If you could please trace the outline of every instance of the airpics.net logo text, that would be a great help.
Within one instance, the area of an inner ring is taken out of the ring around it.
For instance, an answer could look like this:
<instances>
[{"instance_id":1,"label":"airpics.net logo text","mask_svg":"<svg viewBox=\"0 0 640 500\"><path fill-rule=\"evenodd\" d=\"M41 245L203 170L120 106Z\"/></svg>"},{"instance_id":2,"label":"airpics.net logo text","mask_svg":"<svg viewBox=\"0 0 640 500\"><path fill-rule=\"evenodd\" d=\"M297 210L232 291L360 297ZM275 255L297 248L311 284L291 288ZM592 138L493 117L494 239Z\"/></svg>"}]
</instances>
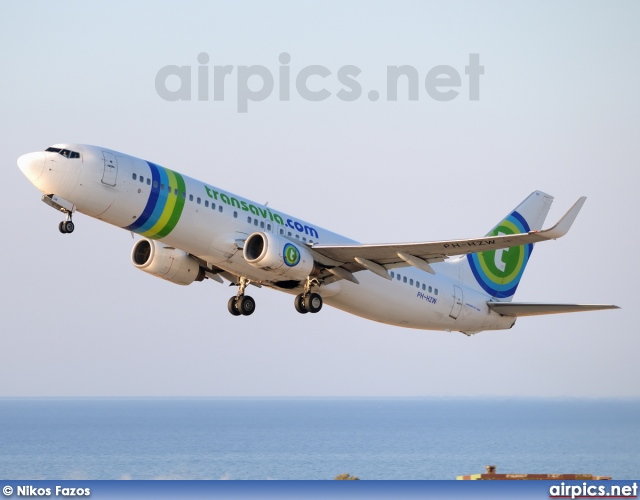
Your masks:
<instances>
[{"instance_id":1,"label":"airpics.net logo text","mask_svg":"<svg viewBox=\"0 0 640 500\"><path fill-rule=\"evenodd\" d=\"M333 98L345 102L352 102L363 98L364 90L360 80L363 71L356 65L343 65L335 71L321 65L308 65L298 69L291 66L291 55L283 51L278 58L279 66L275 72L263 65L211 65L209 55L203 51L197 57L198 65L167 65L160 68L155 77L155 88L159 97L167 101L192 101L194 93L197 101L225 101L225 97L234 90L238 113L248 113L249 104L264 101L270 98L285 102L297 97L305 101L320 102ZM480 77L485 73L478 54L471 53L463 70L459 70L449 65L436 65L427 70L410 65L386 66L385 91L368 90L365 97L373 103L383 97L387 101L418 101L421 95L436 101L451 101L466 93L468 101L478 101L480 97Z\"/></svg>"}]
</instances>

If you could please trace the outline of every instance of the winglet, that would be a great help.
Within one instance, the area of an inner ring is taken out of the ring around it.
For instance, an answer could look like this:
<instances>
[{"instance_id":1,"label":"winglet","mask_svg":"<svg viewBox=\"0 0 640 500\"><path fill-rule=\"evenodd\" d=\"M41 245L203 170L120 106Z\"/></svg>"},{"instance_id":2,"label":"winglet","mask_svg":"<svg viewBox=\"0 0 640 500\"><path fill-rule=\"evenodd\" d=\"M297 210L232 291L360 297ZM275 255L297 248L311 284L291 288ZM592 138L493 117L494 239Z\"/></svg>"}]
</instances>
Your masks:
<instances>
[{"instance_id":1,"label":"winglet","mask_svg":"<svg viewBox=\"0 0 640 500\"><path fill-rule=\"evenodd\" d=\"M540 234L549 239L556 239L562 237L568 232L575 220L587 198L583 196L578 200L558 222L556 225L549 229L540 232Z\"/></svg>"}]
</instances>

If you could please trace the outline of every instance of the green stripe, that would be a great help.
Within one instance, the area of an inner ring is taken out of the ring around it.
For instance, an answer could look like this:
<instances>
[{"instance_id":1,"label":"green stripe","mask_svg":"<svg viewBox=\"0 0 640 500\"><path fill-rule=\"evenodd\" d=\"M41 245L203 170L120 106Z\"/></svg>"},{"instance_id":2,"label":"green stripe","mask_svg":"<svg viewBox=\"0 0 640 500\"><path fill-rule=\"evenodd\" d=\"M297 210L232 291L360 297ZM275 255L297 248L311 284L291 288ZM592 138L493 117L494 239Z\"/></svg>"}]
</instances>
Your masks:
<instances>
[{"instance_id":1,"label":"green stripe","mask_svg":"<svg viewBox=\"0 0 640 500\"><path fill-rule=\"evenodd\" d=\"M185 203L185 198L183 198L182 193L186 193L186 189L183 177L176 172L173 172L177 180L178 186L178 191L177 200L169 220L163 229L151 238L159 239L168 235L176 226L181 216Z\"/></svg>"}]
</instances>

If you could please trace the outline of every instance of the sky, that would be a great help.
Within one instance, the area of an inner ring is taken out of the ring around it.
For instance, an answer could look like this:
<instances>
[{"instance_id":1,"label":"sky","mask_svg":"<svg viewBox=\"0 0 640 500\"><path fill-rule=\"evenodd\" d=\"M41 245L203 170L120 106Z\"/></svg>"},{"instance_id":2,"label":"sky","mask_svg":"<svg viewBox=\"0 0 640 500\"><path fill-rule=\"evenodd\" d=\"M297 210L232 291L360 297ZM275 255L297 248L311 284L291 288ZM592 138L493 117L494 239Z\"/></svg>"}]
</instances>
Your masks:
<instances>
[{"instance_id":1,"label":"sky","mask_svg":"<svg viewBox=\"0 0 640 500\"><path fill-rule=\"evenodd\" d=\"M3 235L0 331L0 396L211 397L640 397L639 340L635 302L640 273L628 251L640 245L636 218L640 208L637 192L640 155L640 59L639 4L635 2L170 2L3 2L0 58L3 96L0 100ZM58 233L59 214L40 201L40 194L18 170L17 157L61 142L94 144L144 158L365 243L427 241L482 236L536 188L556 196L545 226L550 227L582 194L589 198L567 237L537 245L516 295L516 301L614 303L620 310L519 319L513 329L467 337L459 333L408 330L372 322L326 307L317 315L298 315L291 296L266 289L251 289L258 306L252 317L232 317L225 307L236 289L207 280L183 288L136 270L129 261L133 241L130 233L78 213L72 236ZM406 81L400 80L397 101L388 98L387 67L408 66L417 77L417 99L410 101ZM306 83L310 91L326 90L324 100L311 101L296 82L316 65L325 68L327 77L311 76ZM432 69L450 74L449 99L432 92ZM222 95L214 96L215 67L231 66ZM484 72L475 81L465 71L475 53ZM192 78L190 87L176 75L158 79L175 65ZM355 100L344 100L348 81L362 90ZM199 66L209 73L208 97L200 87ZM158 80L169 95L191 96L182 100L163 99ZM288 101L279 93L289 87Z\"/></svg>"}]
</instances>

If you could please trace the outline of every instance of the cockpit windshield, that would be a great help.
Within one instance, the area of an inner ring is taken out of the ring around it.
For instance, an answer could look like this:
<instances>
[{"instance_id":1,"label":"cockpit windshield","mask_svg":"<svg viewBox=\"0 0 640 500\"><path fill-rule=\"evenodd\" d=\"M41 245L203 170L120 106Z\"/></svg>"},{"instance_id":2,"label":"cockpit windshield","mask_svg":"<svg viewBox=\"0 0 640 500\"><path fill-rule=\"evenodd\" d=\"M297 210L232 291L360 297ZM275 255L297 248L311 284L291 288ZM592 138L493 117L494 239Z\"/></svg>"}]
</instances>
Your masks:
<instances>
[{"instance_id":1,"label":"cockpit windshield","mask_svg":"<svg viewBox=\"0 0 640 500\"><path fill-rule=\"evenodd\" d=\"M80 158L80 154L77 152L66 149L64 149L53 147L49 147L44 151L57 153L67 158L73 159L76 158Z\"/></svg>"}]
</instances>

